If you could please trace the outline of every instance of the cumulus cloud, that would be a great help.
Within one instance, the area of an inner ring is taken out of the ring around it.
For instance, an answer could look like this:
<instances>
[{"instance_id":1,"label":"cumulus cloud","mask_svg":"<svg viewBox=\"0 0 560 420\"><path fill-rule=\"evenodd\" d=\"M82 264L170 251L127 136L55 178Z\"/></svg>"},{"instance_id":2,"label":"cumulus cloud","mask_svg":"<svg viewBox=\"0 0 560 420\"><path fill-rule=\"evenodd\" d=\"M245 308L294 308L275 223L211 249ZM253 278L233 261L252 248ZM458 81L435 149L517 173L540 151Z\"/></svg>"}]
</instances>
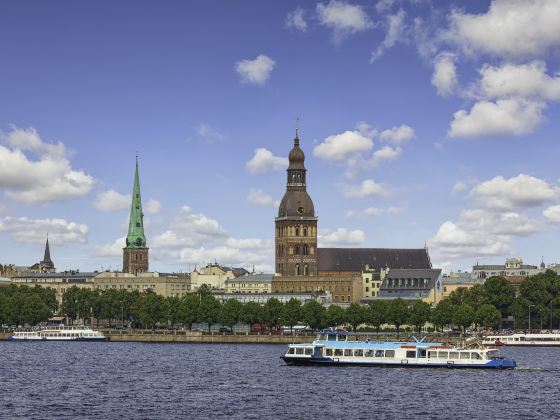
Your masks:
<instances>
[{"instance_id":1,"label":"cumulus cloud","mask_svg":"<svg viewBox=\"0 0 560 420\"><path fill-rule=\"evenodd\" d=\"M347 3L343 1L331 0L328 4L318 3L316 7L317 17L320 24L333 30L333 37L335 44L339 44L350 35L370 29L373 25L363 8L360 6Z\"/></svg>"},{"instance_id":2,"label":"cumulus cloud","mask_svg":"<svg viewBox=\"0 0 560 420\"><path fill-rule=\"evenodd\" d=\"M255 189L251 188L247 197L247 201L252 204L256 206L263 207L278 207L279 201L275 200L269 195L265 193L259 189Z\"/></svg>"},{"instance_id":3,"label":"cumulus cloud","mask_svg":"<svg viewBox=\"0 0 560 420\"><path fill-rule=\"evenodd\" d=\"M8 147L0 145L0 188L4 189L7 196L14 200L25 203L45 203L65 200L71 198L84 196L90 191L95 180L84 172L72 169L66 149L62 143L50 144L43 141L36 130L32 128L24 129L13 127L9 133L0 133L0 139L7 143ZM34 160L24 152L36 156Z\"/></svg>"},{"instance_id":4,"label":"cumulus cloud","mask_svg":"<svg viewBox=\"0 0 560 420\"><path fill-rule=\"evenodd\" d=\"M380 134L380 138L381 140L390 142L396 145L401 145L407 142L415 137L415 133L413 128L405 124L403 124L398 127L394 127L390 129L383 130Z\"/></svg>"},{"instance_id":5,"label":"cumulus cloud","mask_svg":"<svg viewBox=\"0 0 560 420\"><path fill-rule=\"evenodd\" d=\"M402 152L402 148L398 147L385 146L375 151L369 163L369 166L375 167L381 163L381 162L393 160L399 157Z\"/></svg>"},{"instance_id":6,"label":"cumulus cloud","mask_svg":"<svg viewBox=\"0 0 560 420\"><path fill-rule=\"evenodd\" d=\"M550 222L555 224L559 224L560 222L560 205L554 205L545 209L542 213L545 218Z\"/></svg>"},{"instance_id":7,"label":"cumulus cloud","mask_svg":"<svg viewBox=\"0 0 560 420\"><path fill-rule=\"evenodd\" d=\"M132 198L131 194L127 195L123 194L111 189L106 191L105 191L98 194L96 200L93 204L97 210L105 212L122 210L130 207Z\"/></svg>"},{"instance_id":8,"label":"cumulus cloud","mask_svg":"<svg viewBox=\"0 0 560 420\"><path fill-rule=\"evenodd\" d=\"M122 257L123 249L126 245L126 237L120 237L110 244L100 245L96 245L94 248L94 254L98 257Z\"/></svg>"},{"instance_id":9,"label":"cumulus cloud","mask_svg":"<svg viewBox=\"0 0 560 420\"><path fill-rule=\"evenodd\" d=\"M281 157L275 156L269 150L265 148L259 148L254 151L254 155L246 164L246 168L250 173L255 174L260 174L273 171L278 171L285 170L288 166L288 158Z\"/></svg>"},{"instance_id":10,"label":"cumulus cloud","mask_svg":"<svg viewBox=\"0 0 560 420\"><path fill-rule=\"evenodd\" d=\"M275 66L275 61L263 54L257 56L254 60L242 60L236 63L235 68L236 71L239 75L243 83L262 86L266 84Z\"/></svg>"},{"instance_id":11,"label":"cumulus cloud","mask_svg":"<svg viewBox=\"0 0 560 420\"><path fill-rule=\"evenodd\" d=\"M213 127L206 123L201 123L196 130L197 134L203 139L210 143L226 139L219 129Z\"/></svg>"},{"instance_id":12,"label":"cumulus cloud","mask_svg":"<svg viewBox=\"0 0 560 420\"><path fill-rule=\"evenodd\" d=\"M387 23L386 21L387 31L384 39L381 43L372 53L370 60L371 64L379 58L389 49L393 47L400 39L403 36L405 28L405 12L401 9L395 14L387 16Z\"/></svg>"},{"instance_id":13,"label":"cumulus cloud","mask_svg":"<svg viewBox=\"0 0 560 420\"><path fill-rule=\"evenodd\" d=\"M370 207L360 211L355 211L351 210L346 212L346 216L347 218L351 218L364 219L365 218L378 216L383 214L385 210L378 208L374 207Z\"/></svg>"},{"instance_id":14,"label":"cumulus cloud","mask_svg":"<svg viewBox=\"0 0 560 420\"><path fill-rule=\"evenodd\" d=\"M144 211L148 214L155 214L159 213L162 209L162 206L160 202L154 199L150 199L144 207Z\"/></svg>"},{"instance_id":15,"label":"cumulus cloud","mask_svg":"<svg viewBox=\"0 0 560 420\"><path fill-rule=\"evenodd\" d=\"M374 180L369 179L363 181L360 185L356 186L350 186L345 188L344 195L351 198L365 198L377 196L385 196L389 194L388 190L383 186L375 182Z\"/></svg>"},{"instance_id":16,"label":"cumulus cloud","mask_svg":"<svg viewBox=\"0 0 560 420\"><path fill-rule=\"evenodd\" d=\"M14 240L19 242L38 243L44 243L48 233L49 237L49 242L55 245L62 245L68 243L86 243L87 239L88 229L87 225L68 221L64 219L55 218L37 219L30 219L26 217L15 218L13 217L6 217L0 220L0 232L5 232Z\"/></svg>"},{"instance_id":17,"label":"cumulus cloud","mask_svg":"<svg viewBox=\"0 0 560 420\"><path fill-rule=\"evenodd\" d=\"M321 143L314 148L313 152L316 157L335 162L344 162L355 158L373 148L373 142L371 138L363 134L359 131L355 130L356 131L346 131L340 134L329 136Z\"/></svg>"},{"instance_id":18,"label":"cumulus cloud","mask_svg":"<svg viewBox=\"0 0 560 420\"><path fill-rule=\"evenodd\" d=\"M349 246L362 244L365 240L365 234L363 231L358 229L354 230L350 230L345 228L339 228L333 231L329 229L319 229L318 234L318 246L321 247Z\"/></svg>"},{"instance_id":19,"label":"cumulus cloud","mask_svg":"<svg viewBox=\"0 0 560 420\"><path fill-rule=\"evenodd\" d=\"M550 184L543 180L538 178L523 174L519 174L518 176L506 179L500 175L488 181L483 182L474 187L471 192L472 195L479 204L491 209L502 210L510 210L527 208L539 206L547 202L556 198L556 193Z\"/></svg>"},{"instance_id":20,"label":"cumulus cloud","mask_svg":"<svg viewBox=\"0 0 560 420\"><path fill-rule=\"evenodd\" d=\"M560 47L560 3L556 0L493 0L487 13L477 14L468 14L461 11L454 11L450 17L451 26L447 36L455 42L467 53L481 52L507 58L518 58L539 56L548 50Z\"/></svg>"},{"instance_id":21,"label":"cumulus cloud","mask_svg":"<svg viewBox=\"0 0 560 420\"><path fill-rule=\"evenodd\" d=\"M441 96L450 96L455 92L457 85L457 78L455 61L456 59L455 55L450 53L444 53L437 56L434 63L434 72L431 81L432 85L436 87L437 93Z\"/></svg>"},{"instance_id":22,"label":"cumulus cloud","mask_svg":"<svg viewBox=\"0 0 560 420\"><path fill-rule=\"evenodd\" d=\"M542 112L546 105L540 101L533 101L516 98L509 99L500 99L494 102L488 101L480 101L474 104L470 111L462 110L455 112L454 117L448 132L449 137L455 138L466 137L473 137L489 135L522 135L532 132L540 123L543 119Z\"/></svg>"},{"instance_id":23,"label":"cumulus cloud","mask_svg":"<svg viewBox=\"0 0 560 420\"><path fill-rule=\"evenodd\" d=\"M308 25L304 17L305 12L302 8L298 7L293 11L288 14L285 20L285 25L289 28L298 30L302 32L307 32Z\"/></svg>"}]
</instances>

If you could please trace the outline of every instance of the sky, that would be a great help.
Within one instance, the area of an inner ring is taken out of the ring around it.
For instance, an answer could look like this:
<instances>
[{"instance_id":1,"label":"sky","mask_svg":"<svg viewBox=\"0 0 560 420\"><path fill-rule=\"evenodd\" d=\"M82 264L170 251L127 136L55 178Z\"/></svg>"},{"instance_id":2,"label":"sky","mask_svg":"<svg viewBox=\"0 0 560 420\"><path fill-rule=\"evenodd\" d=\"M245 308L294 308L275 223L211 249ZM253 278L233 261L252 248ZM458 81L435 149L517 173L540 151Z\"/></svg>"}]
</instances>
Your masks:
<instances>
[{"instance_id":1,"label":"sky","mask_svg":"<svg viewBox=\"0 0 560 420\"><path fill-rule=\"evenodd\" d=\"M0 3L0 264L30 265L42 259L45 239L48 233L52 258L58 270L120 270L137 154L151 270L184 272L213 261L271 273L274 266L274 218L285 188L286 157L293 144L297 119L308 172L308 186L319 220L319 246L419 248L427 246L434 266L450 270L468 270L475 262L500 264L507 258L520 256L529 264L560 262L558 243L560 219L558 153L560 77L560 2L553 0L431 1L427 0L234 2L224 1L24 1Z\"/></svg>"}]
</instances>

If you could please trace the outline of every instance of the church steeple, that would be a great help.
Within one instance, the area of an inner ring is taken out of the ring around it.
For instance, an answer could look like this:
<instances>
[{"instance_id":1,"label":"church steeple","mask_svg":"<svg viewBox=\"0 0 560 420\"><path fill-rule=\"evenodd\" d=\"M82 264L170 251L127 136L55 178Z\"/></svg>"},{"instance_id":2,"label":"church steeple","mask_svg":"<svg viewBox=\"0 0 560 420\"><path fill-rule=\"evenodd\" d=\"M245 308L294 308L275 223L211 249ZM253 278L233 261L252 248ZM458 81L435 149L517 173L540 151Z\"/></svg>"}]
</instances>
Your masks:
<instances>
[{"instance_id":1,"label":"church steeple","mask_svg":"<svg viewBox=\"0 0 560 420\"><path fill-rule=\"evenodd\" d=\"M49 244L48 235L47 236L45 248L43 261L42 259L41 264L45 265L49 265L54 267L54 264L51 259L50 252L50 248Z\"/></svg>"},{"instance_id":2,"label":"church steeple","mask_svg":"<svg viewBox=\"0 0 560 420\"><path fill-rule=\"evenodd\" d=\"M148 271L149 265L148 256L149 256L143 224L143 217L140 188L138 164L138 159L136 156L136 165L130 214L128 234L126 240L126 246L123 250L123 271L134 274Z\"/></svg>"}]
</instances>

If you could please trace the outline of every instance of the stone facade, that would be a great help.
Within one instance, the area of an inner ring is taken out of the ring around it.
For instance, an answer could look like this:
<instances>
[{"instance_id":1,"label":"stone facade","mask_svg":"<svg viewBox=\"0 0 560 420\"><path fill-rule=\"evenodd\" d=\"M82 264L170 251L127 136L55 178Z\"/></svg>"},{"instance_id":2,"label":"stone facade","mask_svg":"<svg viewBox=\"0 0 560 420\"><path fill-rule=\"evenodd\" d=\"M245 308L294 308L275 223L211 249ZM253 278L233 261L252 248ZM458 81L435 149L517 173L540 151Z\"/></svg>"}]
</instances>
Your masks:
<instances>
[{"instance_id":1,"label":"stone facade","mask_svg":"<svg viewBox=\"0 0 560 420\"><path fill-rule=\"evenodd\" d=\"M119 272L104 272L98 274L94 280L94 289L103 290L113 289L144 292L150 290L159 295L166 297L181 297L191 292L191 283L190 276L182 274L166 274L154 272L142 272L137 275Z\"/></svg>"},{"instance_id":2,"label":"stone facade","mask_svg":"<svg viewBox=\"0 0 560 420\"><path fill-rule=\"evenodd\" d=\"M123 271L132 274L136 274L144 272L148 272L149 268L149 248L123 248Z\"/></svg>"},{"instance_id":3,"label":"stone facade","mask_svg":"<svg viewBox=\"0 0 560 420\"><path fill-rule=\"evenodd\" d=\"M297 276L279 276L274 278L272 284L272 293L329 293L333 303L347 303L356 302L362 299L362 278L361 274L349 276L326 276L320 275L311 277Z\"/></svg>"}]
</instances>

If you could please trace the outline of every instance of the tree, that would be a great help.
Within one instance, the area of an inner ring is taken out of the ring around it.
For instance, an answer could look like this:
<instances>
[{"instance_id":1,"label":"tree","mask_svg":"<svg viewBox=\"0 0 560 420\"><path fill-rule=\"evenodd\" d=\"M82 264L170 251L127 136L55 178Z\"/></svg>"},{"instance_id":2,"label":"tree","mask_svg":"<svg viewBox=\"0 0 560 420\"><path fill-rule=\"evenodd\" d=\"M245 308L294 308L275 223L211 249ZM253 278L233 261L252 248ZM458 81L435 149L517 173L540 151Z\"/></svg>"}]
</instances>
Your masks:
<instances>
[{"instance_id":1,"label":"tree","mask_svg":"<svg viewBox=\"0 0 560 420\"><path fill-rule=\"evenodd\" d=\"M497 277L491 277L486 280L483 286L486 298L486 303L491 304L499 310L503 318L509 315L509 308L515 298L516 292L514 287L504 278L499 276Z\"/></svg>"},{"instance_id":2,"label":"tree","mask_svg":"<svg viewBox=\"0 0 560 420\"><path fill-rule=\"evenodd\" d=\"M229 299L226 303L221 306L219 318L218 320L220 324L227 326L231 328L239 321L240 313L242 305L238 300L234 299Z\"/></svg>"},{"instance_id":3,"label":"tree","mask_svg":"<svg viewBox=\"0 0 560 420\"><path fill-rule=\"evenodd\" d=\"M38 294L32 293L25 296L21 310L21 315L22 321L33 325L43 321L47 321L51 313L48 305L40 298Z\"/></svg>"},{"instance_id":4,"label":"tree","mask_svg":"<svg viewBox=\"0 0 560 420\"><path fill-rule=\"evenodd\" d=\"M192 330L192 324L197 321L199 313L198 311L200 300L198 296L190 294L183 297L179 306L179 319L184 325L188 325L190 330Z\"/></svg>"},{"instance_id":5,"label":"tree","mask_svg":"<svg viewBox=\"0 0 560 420\"><path fill-rule=\"evenodd\" d=\"M443 329L443 327L451 325L453 322L453 314L455 313L457 306L452 303L450 299L442 299L436 306L432 312L432 321L436 327Z\"/></svg>"},{"instance_id":6,"label":"tree","mask_svg":"<svg viewBox=\"0 0 560 420\"><path fill-rule=\"evenodd\" d=\"M400 327L408 320L409 314L408 306L404 300L400 298L398 298L391 301L388 305L387 312L387 320L395 326L397 331L397 336L400 332Z\"/></svg>"},{"instance_id":7,"label":"tree","mask_svg":"<svg viewBox=\"0 0 560 420\"><path fill-rule=\"evenodd\" d=\"M302 313L304 322L314 330L321 329L324 325L324 320L325 310L323 306L318 302L313 300L306 303L302 306Z\"/></svg>"},{"instance_id":8,"label":"tree","mask_svg":"<svg viewBox=\"0 0 560 420\"><path fill-rule=\"evenodd\" d=\"M301 302L295 298L291 298L283 307L281 314L281 321L283 325L289 326L291 330L293 330L293 326L297 324L302 319L302 315Z\"/></svg>"},{"instance_id":9,"label":"tree","mask_svg":"<svg viewBox=\"0 0 560 420\"><path fill-rule=\"evenodd\" d=\"M171 325L171 329L175 329L175 324L179 321L180 317L180 313L179 309L181 301L179 297L172 296L165 299L165 312L167 319Z\"/></svg>"},{"instance_id":10,"label":"tree","mask_svg":"<svg viewBox=\"0 0 560 420\"><path fill-rule=\"evenodd\" d=\"M430 320L431 316L431 305L423 301L418 300L410 307L409 314L409 320L408 322L416 327L416 332L420 333L423 326Z\"/></svg>"},{"instance_id":11,"label":"tree","mask_svg":"<svg viewBox=\"0 0 560 420\"><path fill-rule=\"evenodd\" d=\"M79 307L80 299L80 289L76 286L72 286L65 291L62 298L61 313L69 319L71 325L78 318L80 309Z\"/></svg>"},{"instance_id":12,"label":"tree","mask_svg":"<svg viewBox=\"0 0 560 420\"><path fill-rule=\"evenodd\" d=\"M473 308L468 304L463 304L458 307L453 316L453 323L458 326L462 327L462 332L464 333L465 328L469 327L475 320L475 313Z\"/></svg>"},{"instance_id":13,"label":"tree","mask_svg":"<svg viewBox=\"0 0 560 420\"><path fill-rule=\"evenodd\" d=\"M220 314L220 304L218 300L211 295L206 296L202 297L198 309L198 321L204 322L208 324L208 330L210 333L212 325L216 323Z\"/></svg>"},{"instance_id":14,"label":"tree","mask_svg":"<svg viewBox=\"0 0 560 420\"><path fill-rule=\"evenodd\" d=\"M349 307L345 310L345 320L351 325L354 332L355 332L358 326L366 320L366 311L363 306L356 303L351 303Z\"/></svg>"},{"instance_id":15,"label":"tree","mask_svg":"<svg viewBox=\"0 0 560 420\"><path fill-rule=\"evenodd\" d=\"M475 322L481 325L486 329L494 328L498 326L501 319L501 315L499 311L492 305L488 304L484 304L477 309L475 313Z\"/></svg>"},{"instance_id":16,"label":"tree","mask_svg":"<svg viewBox=\"0 0 560 420\"><path fill-rule=\"evenodd\" d=\"M366 311L366 321L372 326L376 328L376 332L379 334L380 326L386 322L387 318L386 319L387 306L386 302L381 300L373 300L369 305Z\"/></svg>"},{"instance_id":17,"label":"tree","mask_svg":"<svg viewBox=\"0 0 560 420\"><path fill-rule=\"evenodd\" d=\"M139 315L140 320L144 326L146 326L155 329L156 324L165 320L165 301L163 297L150 291L143 294L140 302Z\"/></svg>"},{"instance_id":18,"label":"tree","mask_svg":"<svg viewBox=\"0 0 560 420\"><path fill-rule=\"evenodd\" d=\"M331 304L328 308L325 313L325 322L326 326L330 327L335 328L344 323L345 319L345 313L344 309L337 305Z\"/></svg>"},{"instance_id":19,"label":"tree","mask_svg":"<svg viewBox=\"0 0 560 420\"><path fill-rule=\"evenodd\" d=\"M270 327L278 326L281 318L283 307L282 303L278 299L274 298L270 298L264 306L263 309L263 314L264 322Z\"/></svg>"},{"instance_id":20,"label":"tree","mask_svg":"<svg viewBox=\"0 0 560 420\"><path fill-rule=\"evenodd\" d=\"M253 325L257 324L262 322L263 314L263 309L257 302L252 301L243 305L240 312L240 320L245 323L249 324L252 330Z\"/></svg>"}]
</instances>

